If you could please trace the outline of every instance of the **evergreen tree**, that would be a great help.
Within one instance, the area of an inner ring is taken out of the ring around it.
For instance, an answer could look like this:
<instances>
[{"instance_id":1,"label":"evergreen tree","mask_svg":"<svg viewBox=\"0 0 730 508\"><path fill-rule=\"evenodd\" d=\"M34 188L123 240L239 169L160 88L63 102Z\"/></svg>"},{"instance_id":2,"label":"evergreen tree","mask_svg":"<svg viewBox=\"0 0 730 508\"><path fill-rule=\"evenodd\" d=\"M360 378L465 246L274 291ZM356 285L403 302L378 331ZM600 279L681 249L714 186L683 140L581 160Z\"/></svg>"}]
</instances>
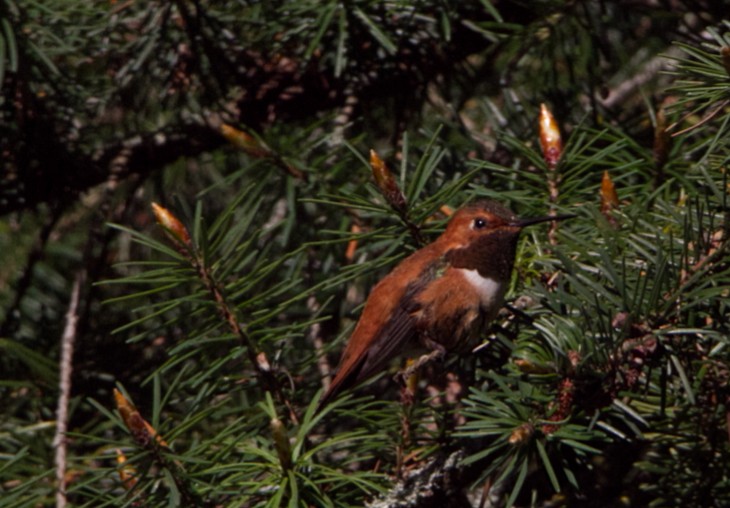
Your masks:
<instances>
[{"instance_id":1,"label":"evergreen tree","mask_svg":"<svg viewBox=\"0 0 730 508\"><path fill-rule=\"evenodd\" d=\"M430 0L86 2L3 0L0 4L0 473L0 506L251 506L456 506L727 506L730 502L730 289L729 150L730 113L730 2L697 0L572 2L567 0L454 2ZM316 412L317 403L372 286L407 255L439 235L452 210L476 198L496 199L524 217L575 212L576 218L523 233L505 307L471 352L426 365L405 389L395 377L403 362Z\"/></svg>"}]
</instances>

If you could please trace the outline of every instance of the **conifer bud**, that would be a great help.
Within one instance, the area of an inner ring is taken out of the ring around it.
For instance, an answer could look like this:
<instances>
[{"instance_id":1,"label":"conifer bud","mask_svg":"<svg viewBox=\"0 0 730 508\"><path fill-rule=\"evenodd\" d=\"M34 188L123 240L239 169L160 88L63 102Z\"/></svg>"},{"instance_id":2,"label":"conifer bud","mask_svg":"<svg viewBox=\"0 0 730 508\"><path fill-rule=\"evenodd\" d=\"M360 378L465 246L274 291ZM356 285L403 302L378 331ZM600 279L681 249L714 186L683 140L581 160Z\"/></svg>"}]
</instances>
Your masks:
<instances>
[{"instance_id":1,"label":"conifer bud","mask_svg":"<svg viewBox=\"0 0 730 508\"><path fill-rule=\"evenodd\" d=\"M286 429L282 421L279 418L275 417L270 420L270 429L272 433L275 448L281 465L284 470L289 470L291 467L291 449L289 440Z\"/></svg>"},{"instance_id":2,"label":"conifer bud","mask_svg":"<svg viewBox=\"0 0 730 508\"><path fill-rule=\"evenodd\" d=\"M531 438L534 433L534 428L532 424L526 422L514 429L510 435L508 442L513 445L520 445L524 444Z\"/></svg>"},{"instance_id":3,"label":"conifer bud","mask_svg":"<svg viewBox=\"0 0 730 508\"><path fill-rule=\"evenodd\" d=\"M671 137L667 129L666 114L665 115L664 105L658 109L656 116L656 124L654 134L653 155L655 166L658 170L662 169L667 161L671 144Z\"/></svg>"},{"instance_id":4,"label":"conifer bud","mask_svg":"<svg viewBox=\"0 0 730 508\"><path fill-rule=\"evenodd\" d=\"M263 158L271 155L271 150L267 147L259 140L253 136L230 125L223 123L220 128L221 133L229 142L242 151L255 158Z\"/></svg>"},{"instance_id":5,"label":"conifer bud","mask_svg":"<svg viewBox=\"0 0 730 508\"><path fill-rule=\"evenodd\" d=\"M168 232L174 241L178 242L187 247L191 247L191 238L186 228L179 219L178 219L167 209L153 202L151 206L156 219L159 225L163 226Z\"/></svg>"},{"instance_id":6,"label":"conifer bud","mask_svg":"<svg viewBox=\"0 0 730 508\"><path fill-rule=\"evenodd\" d=\"M538 364L527 359L521 358L517 358L513 360L513 364L522 372L528 374L547 374L552 372L555 370L551 366L547 365Z\"/></svg>"},{"instance_id":7,"label":"conifer bud","mask_svg":"<svg viewBox=\"0 0 730 508\"><path fill-rule=\"evenodd\" d=\"M613 209L617 208L619 204L619 200L615 188L614 184L607 170L603 174L600 193L601 203L601 212L605 215Z\"/></svg>"},{"instance_id":8,"label":"conifer bud","mask_svg":"<svg viewBox=\"0 0 730 508\"><path fill-rule=\"evenodd\" d=\"M601 184L600 193L600 210L602 215L604 216L611 226L616 227L618 226L618 222L616 216L612 214L612 210L617 209L620 203L618 197L614 184L608 172L609 171L604 171Z\"/></svg>"},{"instance_id":9,"label":"conifer bud","mask_svg":"<svg viewBox=\"0 0 730 508\"><path fill-rule=\"evenodd\" d=\"M354 260L358 245L358 240L355 238L353 238L348 241L347 248L345 254L345 258L348 263L350 263ZM353 223L350 229L351 234L356 235L362 231L361 227L357 224Z\"/></svg>"},{"instance_id":10,"label":"conifer bud","mask_svg":"<svg viewBox=\"0 0 730 508\"><path fill-rule=\"evenodd\" d=\"M131 490L136 484L138 480L136 476L136 470L133 466L129 465L126 456L121 450L117 448L116 451L119 477L125 490Z\"/></svg>"},{"instance_id":11,"label":"conifer bud","mask_svg":"<svg viewBox=\"0 0 730 508\"><path fill-rule=\"evenodd\" d=\"M383 161L374 150L370 150L370 163L372 171L377 187L386 200L393 209L402 214L406 211L406 199L398 185L396 180L392 173Z\"/></svg>"},{"instance_id":12,"label":"conifer bud","mask_svg":"<svg viewBox=\"0 0 730 508\"><path fill-rule=\"evenodd\" d=\"M123 422L132 435L136 443L143 447L147 447L151 444L153 439L160 445L167 447L167 443L158 435L156 429L143 418L132 402L127 399L120 391L115 388L114 391L115 402L119 413Z\"/></svg>"},{"instance_id":13,"label":"conifer bud","mask_svg":"<svg viewBox=\"0 0 730 508\"><path fill-rule=\"evenodd\" d=\"M562 144L561 135L556 120L547 106L543 103L540 107L539 124L539 137L544 159L547 164L549 169L554 169L557 165L562 154Z\"/></svg>"}]
</instances>

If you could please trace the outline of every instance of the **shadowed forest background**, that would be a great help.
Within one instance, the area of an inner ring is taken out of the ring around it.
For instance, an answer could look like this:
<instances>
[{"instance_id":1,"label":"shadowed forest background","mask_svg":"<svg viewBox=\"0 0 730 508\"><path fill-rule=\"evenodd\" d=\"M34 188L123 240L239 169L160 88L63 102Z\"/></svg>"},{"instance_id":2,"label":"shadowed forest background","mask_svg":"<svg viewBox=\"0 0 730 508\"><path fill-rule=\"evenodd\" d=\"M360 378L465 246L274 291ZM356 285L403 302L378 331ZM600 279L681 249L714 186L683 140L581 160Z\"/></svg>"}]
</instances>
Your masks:
<instances>
[{"instance_id":1,"label":"shadowed forest background","mask_svg":"<svg viewBox=\"0 0 730 508\"><path fill-rule=\"evenodd\" d=\"M408 507L647 506L717 507L730 505L730 318L730 181L730 1L676 0L588 1L309 0L256 2L0 0L0 506ZM449 213L472 198L494 198L524 217L574 212L578 216L557 226L537 226L522 234L506 306L472 352L429 365L412 381L410 402L394 377L402 363L315 414L314 410L372 286L402 259L443 232Z\"/></svg>"}]
</instances>

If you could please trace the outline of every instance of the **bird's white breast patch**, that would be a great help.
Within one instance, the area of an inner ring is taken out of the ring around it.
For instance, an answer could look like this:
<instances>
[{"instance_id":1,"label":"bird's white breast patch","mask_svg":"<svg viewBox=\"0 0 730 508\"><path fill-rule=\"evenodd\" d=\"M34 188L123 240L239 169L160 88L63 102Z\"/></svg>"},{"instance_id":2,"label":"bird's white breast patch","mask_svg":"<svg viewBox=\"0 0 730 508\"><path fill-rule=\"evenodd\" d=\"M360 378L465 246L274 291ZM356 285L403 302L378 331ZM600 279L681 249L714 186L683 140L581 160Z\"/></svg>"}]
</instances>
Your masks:
<instances>
[{"instance_id":1,"label":"bird's white breast patch","mask_svg":"<svg viewBox=\"0 0 730 508\"><path fill-rule=\"evenodd\" d=\"M481 276L477 270L472 270L459 268L464 277L474 288L478 293L480 297L482 307L486 309L491 309L494 304L500 305L506 285L499 282L491 278Z\"/></svg>"}]
</instances>

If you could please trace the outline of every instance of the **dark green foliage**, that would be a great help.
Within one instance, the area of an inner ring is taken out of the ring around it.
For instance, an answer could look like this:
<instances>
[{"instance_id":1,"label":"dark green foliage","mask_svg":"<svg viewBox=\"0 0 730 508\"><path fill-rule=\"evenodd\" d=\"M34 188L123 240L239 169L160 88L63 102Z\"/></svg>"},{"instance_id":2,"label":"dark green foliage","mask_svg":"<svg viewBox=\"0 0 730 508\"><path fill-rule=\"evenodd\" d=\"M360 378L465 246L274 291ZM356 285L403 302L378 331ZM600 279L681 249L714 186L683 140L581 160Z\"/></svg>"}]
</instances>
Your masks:
<instances>
[{"instance_id":1,"label":"dark green foliage","mask_svg":"<svg viewBox=\"0 0 730 508\"><path fill-rule=\"evenodd\" d=\"M52 506L56 496L54 445L60 378L60 339L68 327L69 292L78 273L85 276L75 324L65 495L70 506L333 506L424 506L724 506L730 503L729 371L730 287L729 219L730 41L727 2L605 2L279 1L267 2L6 2L0 3L0 310L0 507ZM396 361L388 372L316 413L317 401L372 286L399 261L444 230L444 205L454 208L477 196L498 199L523 217L576 212L577 219L534 227L522 236L506 309L473 353L426 367L412 404L400 401ZM549 104L563 133L563 156L553 169L540 152L537 121L541 103ZM382 156L406 199L406 207L393 206L374 182L367 157L372 147ZM191 239L156 224L150 203L158 202L177 217ZM115 388L137 407L129 410L115 408ZM615 186L619 203L610 203L605 172Z\"/></svg>"}]
</instances>

